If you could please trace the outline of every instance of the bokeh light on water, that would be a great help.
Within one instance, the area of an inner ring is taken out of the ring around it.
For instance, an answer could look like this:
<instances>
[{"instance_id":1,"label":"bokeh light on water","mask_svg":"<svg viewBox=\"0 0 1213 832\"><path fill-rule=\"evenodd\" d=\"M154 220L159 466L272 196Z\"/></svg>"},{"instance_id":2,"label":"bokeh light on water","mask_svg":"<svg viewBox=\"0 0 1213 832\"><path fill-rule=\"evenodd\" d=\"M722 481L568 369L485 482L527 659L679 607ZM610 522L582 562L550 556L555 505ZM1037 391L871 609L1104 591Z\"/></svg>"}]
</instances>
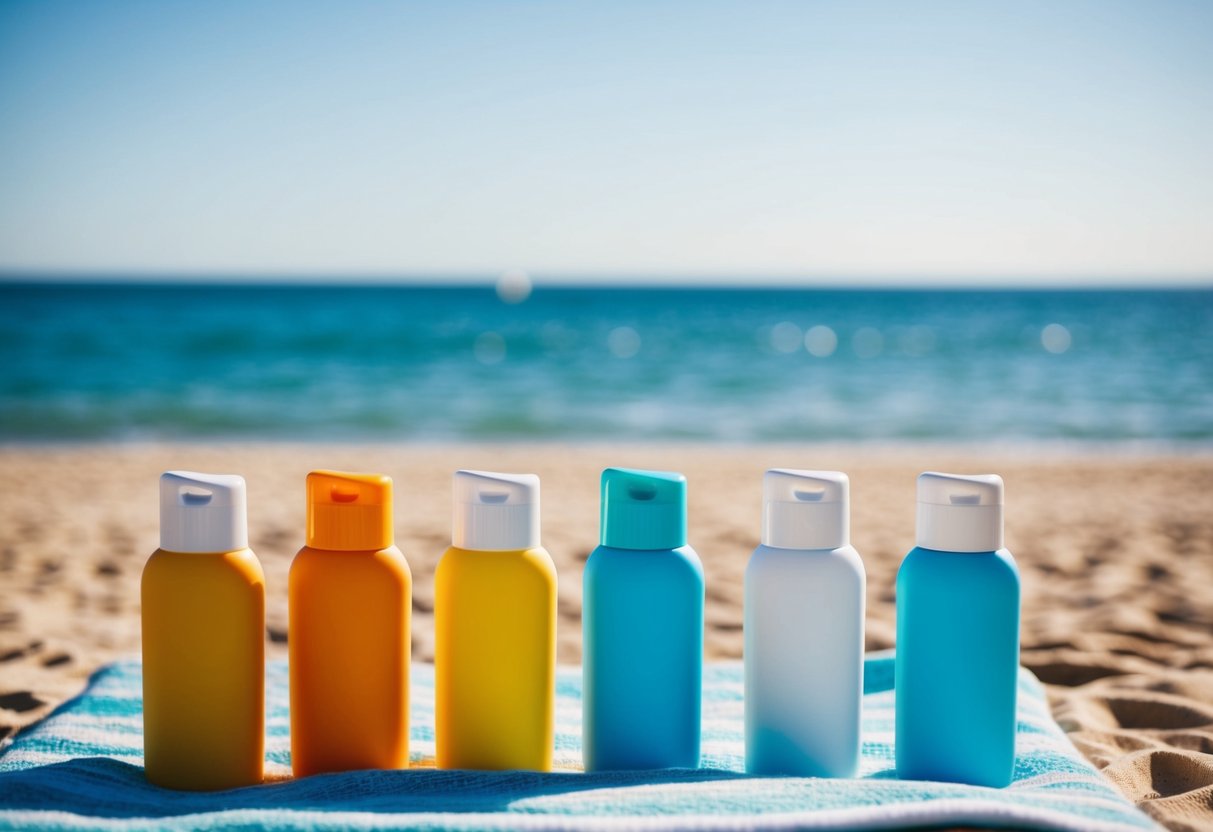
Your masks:
<instances>
[{"instance_id":1,"label":"bokeh light on water","mask_svg":"<svg viewBox=\"0 0 1213 832\"><path fill-rule=\"evenodd\" d=\"M613 355L618 358L627 359L634 357L640 350L642 343L641 337L636 330L628 326L622 326L612 329L607 338L608 347Z\"/></svg>"},{"instance_id":2,"label":"bokeh light on water","mask_svg":"<svg viewBox=\"0 0 1213 832\"><path fill-rule=\"evenodd\" d=\"M801 340L801 330L797 325L789 321L782 321L770 328L770 346L775 352L787 354L795 352L800 348Z\"/></svg>"},{"instance_id":3,"label":"bokeh light on water","mask_svg":"<svg viewBox=\"0 0 1213 832\"><path fill-rule=\"evenodd\" d=\"M504 272L499 278L496 284L496 291L499 298L504 302L510 304L517 304L526 300L532 292L532 283L528 274L520 269L512 269Z\"/></svg>"},{"instance_id":4,"label":"bokeh light on water","mask_svg":"<svg viewBox=\"0 0 1213 832\"><path fill-rule=\"evenodd\" d=\"M820 358L829 357L835 352L838 342L837 336L833 329L824 325L814 325L806 332L804 342L806 350L812 355Z\"/></svg>"},{"instance_id":5,"label":"bokeh light on water","mask_svg":"<svg viewBox=\"0 0 1213 832\"><path fill-rule=\"evenodd\" d=\"M1044 327L1041 333L1041 345L1049 352L1055 354L1062 354L1069 350L1072 342L1071 334L1067 328L1057 323L1051 323Z\"/></svg>"}]
</instances>

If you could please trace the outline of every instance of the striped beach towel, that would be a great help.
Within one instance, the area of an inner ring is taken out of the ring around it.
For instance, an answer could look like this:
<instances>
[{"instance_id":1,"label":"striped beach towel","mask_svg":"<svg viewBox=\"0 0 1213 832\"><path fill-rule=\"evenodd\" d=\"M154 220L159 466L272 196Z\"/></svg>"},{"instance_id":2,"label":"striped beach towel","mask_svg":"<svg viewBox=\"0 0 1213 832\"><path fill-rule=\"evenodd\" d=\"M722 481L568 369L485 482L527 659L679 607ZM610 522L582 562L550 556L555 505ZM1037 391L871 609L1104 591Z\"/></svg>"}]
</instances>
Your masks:
<instances>
[{"instance_id":1,"label":"striped beach towel","mask_svg":"<svg viewBox=\"0 0 1213 832\"><path fill-rule=\"evenodd\" d=\"M36 830L333 829L767 829L812 828L878 829L930 825L963 825L1071 830L1134 830L1158 828L1083 759L1050 716L1041 683L1021 669L1015 780L1005 790L897 779L894 772L893 654L884 652L866 658L861 772L854 780L745 776L741 663L711 663L705 668L702 769L588 774L580 772L580 670L562 667L557 678L556 767L554 773L437 771L431 768L434 752L433 667L425 664L413 667L411 770L334 773L296 780L290 778L287 669L283 662L269 664L267 682L267 781L265 785L216 793L176 793L149 785L142 775L141 668L137 662L116 663L97 672L84 692L38 724L7 740L0 754L0 829Z\"/></svg>"}]
</instances>

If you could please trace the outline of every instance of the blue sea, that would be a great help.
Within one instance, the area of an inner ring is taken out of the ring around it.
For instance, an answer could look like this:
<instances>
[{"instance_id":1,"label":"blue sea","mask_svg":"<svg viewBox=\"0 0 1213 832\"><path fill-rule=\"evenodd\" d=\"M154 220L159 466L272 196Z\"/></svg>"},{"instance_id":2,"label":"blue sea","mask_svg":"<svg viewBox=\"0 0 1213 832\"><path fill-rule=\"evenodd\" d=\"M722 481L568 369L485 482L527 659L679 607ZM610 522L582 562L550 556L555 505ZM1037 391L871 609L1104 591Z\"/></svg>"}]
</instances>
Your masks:
<instances>
[{"instance_id":1,"label":"blue sea","mask_svg":"<svg viewBox=\"0 0 1213 832\"><path fill-rule=\"evenodd\" d=\"M825 442L1051 442L1213 445L1213 289L1158 291L1009 291L569 288L537 287L523 302L505 303L492 287L8 283L0 284L0 441L232 439Z\"/></svg>"}]
</instances>

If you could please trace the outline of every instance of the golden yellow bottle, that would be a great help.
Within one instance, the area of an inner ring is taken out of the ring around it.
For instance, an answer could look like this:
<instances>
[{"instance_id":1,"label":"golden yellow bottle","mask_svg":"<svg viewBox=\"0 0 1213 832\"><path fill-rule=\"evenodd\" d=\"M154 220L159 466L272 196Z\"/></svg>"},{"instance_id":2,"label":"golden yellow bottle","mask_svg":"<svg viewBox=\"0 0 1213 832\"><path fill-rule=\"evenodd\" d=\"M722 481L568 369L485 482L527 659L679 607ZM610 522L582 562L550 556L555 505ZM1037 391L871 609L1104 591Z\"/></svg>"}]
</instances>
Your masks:
<instances>
[{"instance_id":1,"label":"golden yellow bottle","mask_svg":"<svg viewBox=\"0 0 1213 832\"><path fill-rule=\"evenodd\" d=\"M539 543L539 479L535 476L458 470L454 481L453 544L442 556L435 574L435 701L437 766L446 769L524 769L544 771L551 770L554 738L554 683L555 679L556 573L552 560Z\"/></svg>"},{"instance_id":2,"label":"golden yellow bottle","mask_svg":"<svg viewBox=\"0 0 1213 832\"><path fill-rule=\"evenodd\" d=\"M291 757L294 776L358 769L400 769L408 766L410 630L412 579L406 559L393 542L392 479L385 475L314 471L307 476L307 544L296 554L289 575L289 648Z\"/></svg>"},{"instance_id":3,"label":"golden yellow bottle","mask_svg":"<svg viewBox=\"0 0 1213 832\"><path fill-rule=\"evenodd\" d=\"M258 560L247 546L246 488L243 477L176 471L163 474L160 481L161 545L145 565L141 586L145 774L152 784L180 790L216 790L259 784L263 776L264 746L264 576Z\"/></svg>"}]
</instances>

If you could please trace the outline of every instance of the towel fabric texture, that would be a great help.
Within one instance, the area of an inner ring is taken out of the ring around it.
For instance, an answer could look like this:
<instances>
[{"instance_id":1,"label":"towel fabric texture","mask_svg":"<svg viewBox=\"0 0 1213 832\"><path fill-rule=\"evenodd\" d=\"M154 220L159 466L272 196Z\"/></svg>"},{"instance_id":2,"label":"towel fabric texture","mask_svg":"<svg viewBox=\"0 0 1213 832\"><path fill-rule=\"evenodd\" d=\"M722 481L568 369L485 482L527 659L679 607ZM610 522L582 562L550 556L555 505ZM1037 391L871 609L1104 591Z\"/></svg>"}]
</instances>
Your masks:
<instances>
[{"instance_id":1,"label":"towel fabric texture","mask_svg":"<svg viewBox=\"0 0 1213 832\"><path fill-rule=\"evenodd\" d=\"M889 651L866 657L861 776L847 780L744 775L742 665L736 661L705 666L701 769L587 774L580 771L581 676L578 668L560 668L557 681L555 773L438 771L431 768L434 754L433 667L415 664L412 677L411 770L343 772L295 780L289 777L288 675L285 663L273 662L267 668L267 782L260 786L215 793L174 792L148 785L142 773L141 669L138 662L118 662L97 672L84 692L0 747L0 829L38 830L331 829L810 829L814 828L877 829L938 825L1070 830L1133 830L1158 828L1082 758L1051 717L1042 686L1027 670L1020 669L1015 781L1005 790L896 779L894 767L893 656Z\"/></svg>"}]
</instances>

